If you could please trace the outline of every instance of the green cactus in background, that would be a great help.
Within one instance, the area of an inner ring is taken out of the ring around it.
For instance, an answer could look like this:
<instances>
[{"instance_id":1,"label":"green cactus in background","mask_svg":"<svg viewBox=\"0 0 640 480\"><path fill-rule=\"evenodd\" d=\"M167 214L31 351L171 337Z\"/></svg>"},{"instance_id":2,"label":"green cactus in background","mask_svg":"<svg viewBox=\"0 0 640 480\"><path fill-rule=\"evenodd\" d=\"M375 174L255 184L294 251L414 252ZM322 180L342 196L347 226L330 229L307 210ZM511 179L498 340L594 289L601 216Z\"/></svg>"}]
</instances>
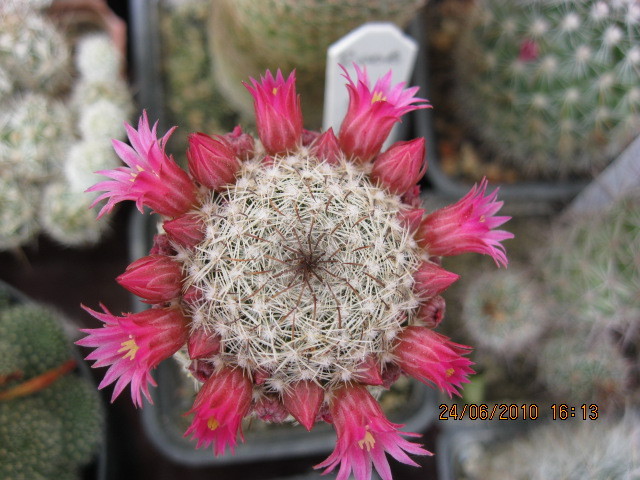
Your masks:
<instances>
[{"instance_id":1,"label":"green cactus in background","mask_svg":"<svg viewBox=\"0 0 640 480\"><path fill-rule=\"evenodd\" d=\"M459 474L456 478L463 480L539 480L560 479L591 480L636 479L640 467L640 422L637 415L629 413L620 419L608 418L599 418L595 420L582 420L550 421L508 441L491 443L477 441L468 448L474 452L463 460ZM582 410L578 409L577 416L582 418ZM587 415L593 413L587 409Z\"/></svg>"},{"instance_id":2,"label":"green cactus in background","mask_svg":"<svg viewBox=\"0 0 640 480\"><path fill-rule=\"evenodd\" d=\"M59 30L49 18L38 10L47 6L47 0L25 2L12 0L0 3L0 187L0 249L15 249L30 241L43 230L56 240L68 246L79 246L97 242L105 228L104 222L94 222L95 213L89 210L90 199L76 192L86 189L95 171L113 168L119 161L111 146L111 139L124 137L123 121L127 121L132 110L132 99L125 82L120 77L122 61L121 54L106 33ZM79 152L93 156L83 161L77 159ZM88 150L86 144L94 145Z\"/></svg>"},{"instance_id":3,"label":"green cactus in background","mask_svg":"<svg viewBox=\"0 0 640 480\"><path fill-rule=\"evenodd\" d=\"M483 0L478 3L474 20L460 40L456 55L456 100L461 118L493 152L525 174L553 178L591 175L602 168L640 133L640 5L634 0L609 2L593 0L532 0L513 2L498 0Z\"/></svg>"},{"instance_id":4,"label":"green cactus in background","mask_svg":"<svg viewBox=\"0 0 640 480\"><path fill-rule=\"evenodd\" d=\"M487 349L492 353L507 357L513 357L521 353L538 340L546 327L545 322L547 314L544 304L540 302L539 287L534 280L524 272L510 269L505 272L489 272L480 276L469 287L464 297L462 320L465 328L479 348Z\"/></svg>"},{"instance_id":5,"label":"green cactus in background","mask_svg":"<svg viewBox=\"0 0 640 480\"><path fill-rule=\"evenodd\" d=\"M100 397L91 383L85 378L72 373L75 363L72 355L71 346L64 333L57 314L38 304L10 304L11 299L4 290L0 292L7 300L0 311L0 459L0 478L8 480L59 480L63 478L80 478L79 469L93 459L103 437L104 414Z\"/></svg>"},{"instance_id":6,"label":"green cactus in background","mask_svg":"<svg viewBox=\"0 0 640 480\"><path fill-rule=\"evenodd\" d=\"M106 218L96 219L95 211L90 208L93 198L82 191L71 190L65 183L50 183L45 190L39 216L42 228L50 237L65 245L71 246L98 242L108 225Z\"/></svg>"},{"instance_id":7,"label":"green cactus in background","mask_svg":"<svg viewBox=\"0 0 640 480\"><path fill-rule=\"evenodd\" d=\"M388 21L404 27L426 0L342 0L268 0L257 2L250 0L218 0L212 3L210 37L215 78L221 90L229 97L229 101L245 116L251 116L253 112L253 102L241 83L267 69L289 71L296 69L297 89L301 94L305 116L314 128L319 127L321 122L326 59L326 51L329 45L364 23L372 21Z\"/></svg>"}]
</instances>

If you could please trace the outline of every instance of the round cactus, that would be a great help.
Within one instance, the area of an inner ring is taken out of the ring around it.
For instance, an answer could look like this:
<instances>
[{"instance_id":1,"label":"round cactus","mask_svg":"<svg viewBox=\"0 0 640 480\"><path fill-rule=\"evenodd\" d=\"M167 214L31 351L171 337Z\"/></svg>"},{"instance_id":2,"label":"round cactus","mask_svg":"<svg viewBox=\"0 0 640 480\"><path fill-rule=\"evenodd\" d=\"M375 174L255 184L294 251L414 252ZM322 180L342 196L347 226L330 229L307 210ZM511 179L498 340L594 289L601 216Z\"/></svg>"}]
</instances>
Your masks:
<instances>
[{"instance_id":1,"label":"round cactus","mask_svg":"<svg viewBox=\"0 0 640 480\"><path fill-rule=\"evenodd\" d=\"M477 7L475 21L461 38L456 55L456 95L462 119L477 133L481 141L524 173L549 177L561 177L590 174L604 166L640 132L640 6L633 0L606 2L598 0L577 0L561 2L553 0L531 0L519 2L507 2L500 0L482 0Z\"/></svg>"},{"instance_id":2,"label":"round cactus","mask_svg":"<svg viewBox=\"0 0 640 480\"><path fill-rule=\"evenodd\" d=\"M123 110L118 104L107 99L103 98L93 103L82 106L78 113L78 127L82 138L87 139L101 139L108 140L114 138L120 138L123 136L122 131L122 123L127 115L127 110Z\"/></svg>"},{"instance_id":3,"label":"round cactus","mask_svg":"<svg viewBox=\"0 0 640 480\"><path fill-rule=\"evenodd\" d=\"M269 0L258 2L247 0L222 0L213 3L210 33L214 76L221 89L245 117L251 117L253 110L251 98L243 88L241 81L266 69L296 70L298 89L301 93L304 106L310 126L318 127L321 121L327 48L335 41L366 22L375 21L388 21L404 27L426 0L350 0L346 1L320 0Z\"/></svg>"},{"instance_id":4,"label":"round cactus","mask_svg":"<svg viewBox=\"0 0 640 480\"><path fill-rule=\"evenodd\" d=\"M0 33L0 65L10 72L17 86L26 89L48 92L55 92L64 86L71 80L70 69L70 49L64 36L48 21L34 10L26 9L2 12L2 29Z\"/></svg>"},{"instance_id":5,"label":"round cactus","mask_svg":"<svg viewBox=\"0 0 640 480\"><path fill-rule=\"evenodd\" d=\"M84 191L88 188L96 183L101 177L95 173L100 170L116 168L120 164L119 160L113 151L109 142L92 139L80 141L72 145L68 152L64 167L64 172L65 178L70 188L75 191Z\"/></svg>"},{"instance_id":6,"label":"round cactus","mask_svg":"<svg viewBox=\"0 0 640 480\"><path fill-rule=\"evenodd\" d=\"M109 36L103 33L95 33L81 37L78 41L76 47L75 64L78 72L82 77L91 82L109 82L117 80L119 76L122 63L121 55Z\"/></svg>"},{"instance_id":7,"label":"round cactus","mask_svg":"<svg viewBox=\"0 0 640 480\"><path fill-rule=\"evenodd\" d=\"M539 377L554 398L561 400L569 399L577 403L599 403L620 401L626 391L630 376L630 362L623 357L620 347L605 335L590 336L583 331L567 331L555 336L544 343L540 352L538 366Z\"/></svg>"},{"instance_id":8,"label":"round cactus","mask_svg":"<svg viewBox=\"0 0 640 480\"><path fill-rule=\"evenodd\" d=\"M6 178L0 175L0 250L6 250L15 248L29 241L37 232L39 228L36 219L37 206L40 196L39 190L30 185L22 185L15 182L13 178Z\"/></svg>"},{"instance_id":9,"label":"round cactus","mask_svg":"<svg viewBox=\"0 0 640 480\"><path fill-rule=\"evenodd\" d=\"M466 329L479 347L488 348L491 352L507 356L513 356L523 352L530 345L537 340L546 328L546 310L538 292L538 288L533 279L528 277L525 272L511 271L499 273L489 272L476 278L469 288L464 298L462 320Z\"/></svg>"},{"instance_id":10,"label":"round cactus","mask_svg":"<svg viewBox=\"0 0 640 480\"><path fill-rule=\"evenodd\" d=\"M95 220L95 210L90 208L93 199L80 191L72 190L65 182L49 184L44 192L40 213L40 223L45 232L53 239L65 245L84 245L96 243L100 239L108 224L105 219Z\"/></svg>"},{"instance_id":11,"label":"round cactus","mask_svg":"<svg viewBox=\"0 0 640 480\"><path fill-rule=\"evenodd\" d=\"M640 191L631 195L617 200L610 208L599 215L573 219L558 228L549 244L540 257L540 262L549 292L557 301L559 314L566 312L570 322L579 321L587 328L604 329L615 329L623 333L633 329L640 315Z\"/></svg>"}]
</instances>

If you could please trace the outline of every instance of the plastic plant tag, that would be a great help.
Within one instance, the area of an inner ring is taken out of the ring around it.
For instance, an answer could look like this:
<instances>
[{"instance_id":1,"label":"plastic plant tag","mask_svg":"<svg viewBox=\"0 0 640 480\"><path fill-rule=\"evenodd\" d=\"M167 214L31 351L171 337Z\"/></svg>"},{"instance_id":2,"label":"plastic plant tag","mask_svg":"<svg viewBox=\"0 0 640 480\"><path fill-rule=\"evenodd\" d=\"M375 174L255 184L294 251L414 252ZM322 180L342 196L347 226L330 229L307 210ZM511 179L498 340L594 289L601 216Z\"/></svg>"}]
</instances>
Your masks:
<instances>
[{"instance_id":1,"label":"plastic plant tag","mask_svg":"<svg viewBox=\"0 0 640 480\"><path fill-rule=\"evenodd\" d=\"M407 82L413 70L418 50L417 42L403 33L398 27L391 23L372 22L365 24L354 30L331 45L327 53L327 64L325 82L325 90L323 120L323 131L333 126L334 132L338 132L342 120L347 110L349 98L340 66L344 66L352 78L356 77L353 65L355 63L362 67L366 67L370 82L374 84L376 80L392 70L392 83ZM390 140L395 136L393 130L385 145L389 146Z\"/></svg>"}]
</instances>

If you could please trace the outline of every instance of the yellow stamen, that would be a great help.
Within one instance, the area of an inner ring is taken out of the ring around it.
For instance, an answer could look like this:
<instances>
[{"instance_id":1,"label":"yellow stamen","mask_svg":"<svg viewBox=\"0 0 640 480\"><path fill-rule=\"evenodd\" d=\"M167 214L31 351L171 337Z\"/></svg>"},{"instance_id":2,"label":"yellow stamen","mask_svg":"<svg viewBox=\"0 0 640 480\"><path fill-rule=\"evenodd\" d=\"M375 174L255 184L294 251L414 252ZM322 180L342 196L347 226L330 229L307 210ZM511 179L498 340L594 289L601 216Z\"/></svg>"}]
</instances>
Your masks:
<instances>
[{"instance_id":1,"label":"yellow stamen","mask_svg":"<svg viewBox=\"0 0 640 480\"><path fill-rule=\"evenodd\" d=\"M210 417L207 423L207 427L211 430L213 431L217 429L219 427L219 423L216 419L215 417Z\"/></svg>"},{"instance_id":2,"label":"yellow stamen","mask_svg":"<svg viewBox=\"0 0 640 480\"><path fill-rule=\"evenodd\" d=\"M128 357L132 360L134 359L139 347L136 343L134 338L130 334L129 338L131 339L121 343L122 348L117 352L119 353L124 352L128 352L122 358L128 358Z\"/></svg>"},{"instance_id":3,"label":"yellow stamen","mask_svg":"<svg viewBox=\"0 0 640 480\"><path fill-rule=\"evenodd\" d=\"M375 92L373 96L371 102L372 103L374 103L380 101L387 101L386 96L384 96L382 92Z\"/></svg>"},{"instance_id":4,"label":"yellow stamen","mask_svg":"<svg viewBox=\"0 0 640 480\"><path fill-rule=\"evenodd\" d=\"M450 368L446 370L445 374L447 378L451 376L455 373L455 369L454 368Z\"/></svg>"},{"instance_id":5,"label":"yellow stamen","mask_svg":"<svg viewBox=\"0 0 640 480\"><path fill-rule=\"evenodd\" d=\"M362 440L358 441L358 446L362 449L366 448L368 452L372 449L375 444L375 439L372 434L368 431L365 434L364 438Z\"/></svg>"},{"instance_id":6,"label":"yellow stamen","mask_svg":"<svg viewBox=\"0 0 640 480\"><path fill-rule=\"evenodd\" d=\"M276 87L275 86L272 90L272 94L275 96L277 94L278 88Z\"/></svg>"},{"instance_id":7,"label":"yellow stamen","mask_svg":"<svg viewBox=\"0 0 640 480\"><path fill-rule=\"evenodd\" d=\"M481 215L479 219L479 223L483 223L487 220L486 219L485 215Z\"/></svg>"}]
</instances>

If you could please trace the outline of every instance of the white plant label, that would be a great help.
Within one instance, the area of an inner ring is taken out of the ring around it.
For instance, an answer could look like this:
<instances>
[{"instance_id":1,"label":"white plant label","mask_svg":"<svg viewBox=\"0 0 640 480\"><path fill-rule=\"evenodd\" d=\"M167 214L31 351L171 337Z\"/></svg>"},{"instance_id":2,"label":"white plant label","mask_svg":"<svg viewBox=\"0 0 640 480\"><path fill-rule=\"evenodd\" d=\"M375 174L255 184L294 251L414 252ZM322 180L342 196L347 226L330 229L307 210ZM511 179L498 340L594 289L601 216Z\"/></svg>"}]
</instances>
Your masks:
<instances>
[{"instance_id":1,"label":"white plant label","mask_svg":"<svg viewBox=\"0 0 640 480\"><path fill-rule=\"evenodd\" d=\"M403 33L398 27L391 23L372 22L362 25L331 45L327 53L327 64L325 82L325 90L323 120L323 131L332 126L337 136L342 119L347 111L349 98L345 87L346 79L342 76L343 72L339 65L344 66L352 79L356 78L354 63L366 68L371 86L381 77L392 69L392 86L401 81L408 82L414 67L418 49L417 42ZM386 144L390 143L394 136L393 131Z\"/></svg>"}]
</instances>

